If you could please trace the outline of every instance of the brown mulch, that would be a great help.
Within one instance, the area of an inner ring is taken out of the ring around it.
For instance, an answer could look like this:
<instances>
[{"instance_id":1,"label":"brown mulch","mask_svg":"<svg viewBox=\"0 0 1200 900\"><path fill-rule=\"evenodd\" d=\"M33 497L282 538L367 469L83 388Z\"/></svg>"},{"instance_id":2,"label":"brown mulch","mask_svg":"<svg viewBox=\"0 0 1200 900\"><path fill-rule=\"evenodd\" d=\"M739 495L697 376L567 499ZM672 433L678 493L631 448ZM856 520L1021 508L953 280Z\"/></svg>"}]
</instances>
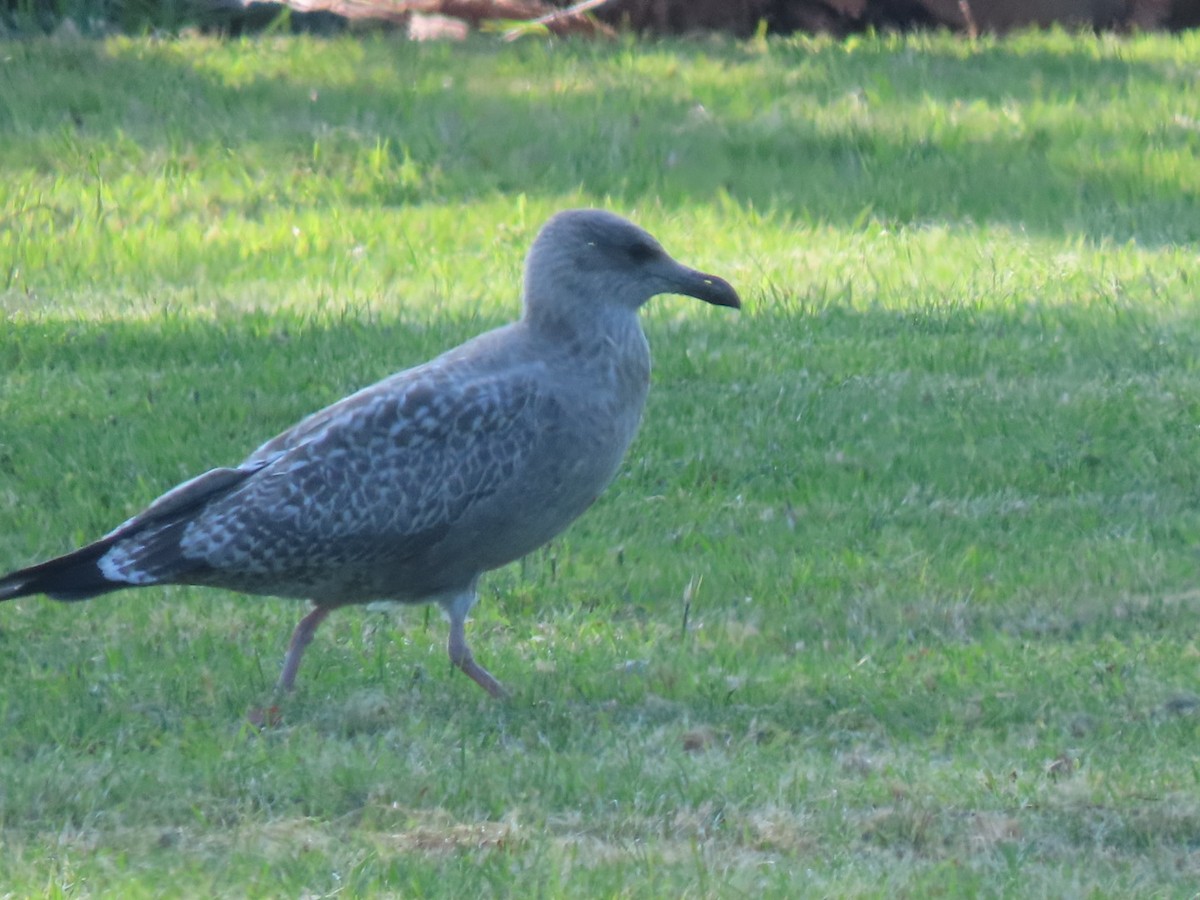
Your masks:
<instances>
[{"instance_id":1,"label":"brown mulch","mask_svg":"<svg viewBox=\"0 0 1200 900\"><path fill-rule=\"evenodd\" d=\"M274 10L290 8L299 22L404 28L413 39L458 39L488 23L501 23L510 38L532 33L612 38L618 29L659 34L674 34L719 31L744 37L765 26L770 33L813 32L848 34L870 28L946 27L971 36L983 32L1000 33L1021 27L1061 25L1066 27L1102 29L1176 29L1200 25L1200 0L593 0L553 3L548 0L266 0L196 0L236 21L240 13L255 21Z\"/></svg>"}]
</instances>

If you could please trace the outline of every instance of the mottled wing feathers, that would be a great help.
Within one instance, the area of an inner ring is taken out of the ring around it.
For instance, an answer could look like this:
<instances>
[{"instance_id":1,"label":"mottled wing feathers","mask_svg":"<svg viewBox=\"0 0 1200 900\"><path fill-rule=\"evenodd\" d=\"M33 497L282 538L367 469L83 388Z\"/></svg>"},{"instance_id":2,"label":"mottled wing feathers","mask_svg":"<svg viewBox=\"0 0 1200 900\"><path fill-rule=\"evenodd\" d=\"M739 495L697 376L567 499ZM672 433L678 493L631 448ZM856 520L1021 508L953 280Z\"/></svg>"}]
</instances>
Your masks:
<instances>
[{"instance_id":1,"label":"mottled wing feathers","mask_svg":"<svg viewBox=\"0 0 1200 900\"><path fill-rule=\"evenodd\" d=\"M382 385L341 402L264 445L234 472L248 473L238 484L182 521L169 516L148 519L148 542L129 532L108 557L110 567L127 579L179 580L304 596L360 593L378 589L367 583L372 573L425 553L478 504L484 502L522 466L536 435L537 384L530 378L455 380L435 376ZM159 503L171 505L169 493Z\"/></svg>"},{"instance_id":2,"label":"mottled wing feathers","mask_svg":"<svg viewBox=\"0 0 1200 900\"><path fill-rule=\"evenodd\" d=\"M493 360L492 356L498 347L502 354L512 346L507 341L513 331L512 325L479 336L425 364L395 373L307 416L296 424L263 444L247 457L239 468L253 467L269 462L283 454L343 427L382 402L397 400L416 404L416 397L444 391L448 401L461 390L469 390L472 383L490 385L498 391L506 378L521 379L513 367L513 361ZM488 366L493 361L500 364Z\"/></svg>"},{"instance_id":3,"label":"mottled wing feathers","mask_svg":"<svg viewBox=\"0 0 1200 900\"><path fill-rule=\"evenodd\" d=\"M227 493L261 468L261 463L237 468L219 468L208 471L177 486L156 499L144 510L105 535L105 539L113 538L145 528L152 523L180 519L219 496Z\"/></svg>"}]
</instances>

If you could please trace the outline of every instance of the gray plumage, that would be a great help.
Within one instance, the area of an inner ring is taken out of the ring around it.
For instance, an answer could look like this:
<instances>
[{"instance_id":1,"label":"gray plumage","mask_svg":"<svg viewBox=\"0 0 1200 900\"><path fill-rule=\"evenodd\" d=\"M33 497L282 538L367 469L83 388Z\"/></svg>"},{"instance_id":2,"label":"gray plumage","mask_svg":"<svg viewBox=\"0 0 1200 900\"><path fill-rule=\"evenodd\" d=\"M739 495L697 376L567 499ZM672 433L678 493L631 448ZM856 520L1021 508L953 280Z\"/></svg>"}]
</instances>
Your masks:
<instances>
[{"instance_id":1,"label":"gray plumage","mask_svg":"<svg viewBox=\"0 0 1200 900\"><path fill-rule=\"evenodd\" d=\"M519 558L551 539L584 511L611 481L640 423L649 382L650 355L636 312L652 295L681 293L718 305L738 308L738 295L726 281L677 264L648 233L611 212L572 209L552 217L538 234L526 261L522 319L475 338L425 364L400 372L316 413L259 447L236 468L216 468L177 487L95 543L67 555L0 577L0 600L43 592L59 600L80 600L125 587L172 583L217 586L242 592L308 599L314 604L293 635L278 687L290 690L304 650L323 617L339 606L382 599L440 603L450 620L450 660L495 696L502 686L472 658L463 629L481 573Z\"/></svg>"}]
</instances>

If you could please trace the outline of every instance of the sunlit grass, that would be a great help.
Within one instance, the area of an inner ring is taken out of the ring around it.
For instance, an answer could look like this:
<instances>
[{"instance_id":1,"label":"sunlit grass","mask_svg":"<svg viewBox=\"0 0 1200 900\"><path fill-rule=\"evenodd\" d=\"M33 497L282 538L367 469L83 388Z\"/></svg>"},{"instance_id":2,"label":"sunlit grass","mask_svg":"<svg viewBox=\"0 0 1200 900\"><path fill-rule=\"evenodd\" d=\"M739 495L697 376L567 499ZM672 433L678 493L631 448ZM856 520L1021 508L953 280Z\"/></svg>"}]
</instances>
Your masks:
<instances>
[{"instance_id":1,"label":"sunlit grass","mask_svg":"<svg viewBox=\"0 0 1200 900\"><path fill-rule=\"evenodd\" d=\"M452 48L369 40L14 42L0 48L0 570L95 538L178 480L242 455L313 408L517 315L521 259L542 220L564 206L597 204L637 218L680 259L730 278L747 302L740 316L665 297L646 312L655 380L644 429L611 491L559 541L487 579L471 633L477 654L517 695L496 705L447 665L444 623L424 609L339 612L320 631L279 727L257 732L245 715L266 702L298 605L180 587L125 594L74 607L24 599L0 608L0 886L16 895L322 894L622 896L1189 895L1198 879L1196 567L1200 536L1197 265L1200 95L1196 37L1074 37L1055 32L971 43L944 36L604 45L479 42Z\"/></svg>"}]
</instances>

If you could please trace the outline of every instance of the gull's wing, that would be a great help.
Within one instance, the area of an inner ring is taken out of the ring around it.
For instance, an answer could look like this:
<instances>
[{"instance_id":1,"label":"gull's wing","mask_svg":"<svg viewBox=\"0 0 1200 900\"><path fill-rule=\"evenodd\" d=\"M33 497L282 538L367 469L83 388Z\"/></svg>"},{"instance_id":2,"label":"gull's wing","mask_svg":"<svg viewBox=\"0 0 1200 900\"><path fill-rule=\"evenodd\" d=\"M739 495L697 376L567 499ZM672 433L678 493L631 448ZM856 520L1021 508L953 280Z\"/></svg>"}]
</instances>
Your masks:
<instances>
[{"instance_id":1,"label":"gull's wing","mask_svg":"<svg viewBox=\"0 0 1200 900\"><path fill-rule=\"evenodd\" d=\"M173 490L113 535L119 539L99 564L108 577L139 584L179 580L251 588L258 582L282 581L301 592L304 582L336 582L335 570L365 566L385 556L391 563L426 552L461 520L520 472L538 434L538 407L543 407L538 379L520 371L455 379L455 372L413 370L375 385L323 410L259 448L237 469L216 470Z\"/></svg>"}]
</instances>

